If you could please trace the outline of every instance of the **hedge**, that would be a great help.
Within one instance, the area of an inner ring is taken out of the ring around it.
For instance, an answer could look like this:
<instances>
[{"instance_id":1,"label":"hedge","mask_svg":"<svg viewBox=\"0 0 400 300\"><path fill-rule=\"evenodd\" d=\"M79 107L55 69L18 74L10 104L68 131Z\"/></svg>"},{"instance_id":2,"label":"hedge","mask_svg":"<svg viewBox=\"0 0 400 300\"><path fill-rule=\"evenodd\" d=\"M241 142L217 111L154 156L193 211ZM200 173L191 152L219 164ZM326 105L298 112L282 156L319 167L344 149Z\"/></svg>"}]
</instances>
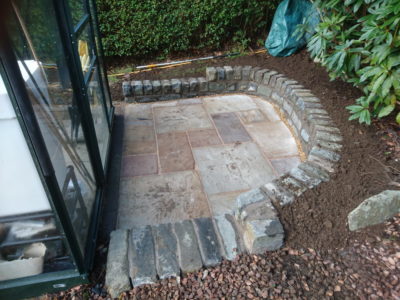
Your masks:
<instances>
[{"instance_id":1,"label":"hedge","mask_svg":"<svg viewBox=\"0 0 400 300\"><path fill-rule=\"evenodd\" d=\"M233 42L245 47L250 43L265 39L271 21L279 0L132 0L97 0L100 27L103 37L103 43L106 56L134 56L141 57L153 55L164 55L175 52L197 49L216 49L228 42Z\"/></svg>"}]
</instances>

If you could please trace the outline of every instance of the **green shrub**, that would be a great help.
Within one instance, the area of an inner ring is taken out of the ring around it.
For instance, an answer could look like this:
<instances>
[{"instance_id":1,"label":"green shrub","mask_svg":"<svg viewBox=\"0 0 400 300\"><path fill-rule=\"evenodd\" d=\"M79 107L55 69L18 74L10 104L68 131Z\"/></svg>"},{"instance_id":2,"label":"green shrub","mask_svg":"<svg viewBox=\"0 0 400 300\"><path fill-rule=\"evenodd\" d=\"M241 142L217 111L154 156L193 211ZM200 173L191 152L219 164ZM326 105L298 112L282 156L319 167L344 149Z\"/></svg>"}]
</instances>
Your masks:
<instances>
[{"instance_id":1,"label":"green shrub","mask_svg":"<svg viewBox=\"0 0 400 300\"><path fill-rule=\"evenodd\" d=\"M131 56L142 57L152 55L164 55L174 52L205 48L209 49L221 47L224 43L232 41L245 48L252 41L257 41L260 37L264 39L277 4L280 0L171 0L97 0L98 6L98 14L105 52L106 56Z\"/></svg>"},{"instance_id":2,"label":"green shrub","mask_svg":"<svg viewBox=\"0 0 400 300\"><path fill-rule=\"evenodd\" d=\"M308 49L312 57L320 61L327 69L332 79L338 77L352 83L363 90L365 95L356 100L356 104L347 107L351 114L350 120L358 119L360 123L371 124L371 118L382 118L398 110L400 93L400 0L327 0L314 2L319 10L322 19L308 45ZM397 113L396 121L400 124L400 113Z\"/></svg>"}]
</instances>

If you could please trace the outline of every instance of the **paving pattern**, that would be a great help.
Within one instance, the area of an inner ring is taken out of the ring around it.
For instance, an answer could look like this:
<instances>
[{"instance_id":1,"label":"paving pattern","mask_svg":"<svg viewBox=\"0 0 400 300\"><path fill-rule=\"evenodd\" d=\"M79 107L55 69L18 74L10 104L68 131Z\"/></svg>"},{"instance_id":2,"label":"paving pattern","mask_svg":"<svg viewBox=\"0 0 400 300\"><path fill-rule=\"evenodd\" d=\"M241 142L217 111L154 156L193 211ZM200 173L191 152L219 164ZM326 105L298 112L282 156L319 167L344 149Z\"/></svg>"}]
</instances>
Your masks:
<instances>
[{"instance_id":1,"label":"paving pattern","mask_svg":"<svg viewBox=\"0 0 400 300\"><path fill-rule=\"evenodd\" d=\"M229 95L210 96L158 103L130 104L125 107L125 120L118 220L118 228L127 229L138 226L166 224L186 220L222 216L233 212L238 194L260 187L263 184L281 175L300 164L301 160L296 142L287 126L268 102L255 96L233 94Z\"/></svg>"}]
</instances>

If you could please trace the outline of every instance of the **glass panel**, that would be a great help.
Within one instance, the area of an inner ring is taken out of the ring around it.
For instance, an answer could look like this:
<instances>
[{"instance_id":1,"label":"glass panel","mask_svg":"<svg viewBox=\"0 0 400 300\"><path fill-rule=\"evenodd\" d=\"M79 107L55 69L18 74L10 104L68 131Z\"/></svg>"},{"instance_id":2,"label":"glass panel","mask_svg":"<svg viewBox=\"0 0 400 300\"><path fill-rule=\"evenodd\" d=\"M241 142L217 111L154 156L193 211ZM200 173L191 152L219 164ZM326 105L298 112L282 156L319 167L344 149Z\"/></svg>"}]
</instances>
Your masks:
<instances>
[{"instance_id":1,"label":"glass panel","mask_svg":"<svg viewBox=\"0 0 400 300\"><path fill-rule=\"evenodd\" d=\"M97 22L96 12L95 7L93 0L89 0L91 19L93 25L95 36L95 41L98 59L100 73L102 82L103 82L107 109L110 113L111 109L111 98L109 92L109 90L107 86L108 82L105 71L103 58L102 55L101 43L99 33L99 28Z\"/></svg>"},{"instance_id":2,"label":"glass panel","mask_svg":"<svg viewBox=\"0 0 400 300\"><path fill-rule=\"evenodd\" d=\"M94 65L90 79L88 85L88 93L92 115L93 117L95 128L97 138L101 157L104 166L106 162L106 157L108 146L108 142L110 137L110 133L106 116L107 116L105 110L103 103L104 103L104 99L100 84L99 77L98 66Z\"/></svg>"},{"instance_id":3,"label":"glass panel","mask_svg":"<svg viewBox=\"0 0 400 300\"><path fill-rule=\"evenodd\" d=\"M68 0L69 5L71 13L72 20L73 22L73 26L76 26L82 19L85 14L85 3L84 5L85 0Z\"/></svg>"},{"instance_id":4,"label":"glass panel","mask_svg":"<svg viewBox=\"0 0 400 300\"><path fill-rule=\"evenodd\" d=\"M0 140L7 141L0 148L1 165L0 172L0 281L8 280L50 272L76 268L67 249L54 219L48 199L14 110L2 77L0 75ZM23 181L23 188L20 187Z\"/></svg>"},{"instance_id":5,"label":"glass panel","mask_svg":"<svg viewBox=\"0 0 400 300\"><path fill-rule=\"evenodd\" d=\"M61 47L62 43L58 34L52 0L24 0L18 2L19 17L14 17L11 34L14 38L14 48L19 60L19 65L43 136L54 167L58 183L61 190L77 236L82 253L85 247L90 217L95 199L96 187L92 166L89 159L88 151L80 122L81 117L74 97L66 61ZM47 42L46 47L42 47L42 41ZM50 38L51 42L47 43Z\"/></svg>"},{"instance_id":6,"label":"glass panel","mask_svg":"<svg viewBox=\"0 0 400 300\"><path fill-rule=\"evenodd\" d=\"M91 40L91 37L89 24L86 24L84 29L82 31L77 38L77 50L79 55L82 68L84 75L89 71L89 68L92 61L93 57L95 57L95 54Z\"/></svg>"}]
</instances>

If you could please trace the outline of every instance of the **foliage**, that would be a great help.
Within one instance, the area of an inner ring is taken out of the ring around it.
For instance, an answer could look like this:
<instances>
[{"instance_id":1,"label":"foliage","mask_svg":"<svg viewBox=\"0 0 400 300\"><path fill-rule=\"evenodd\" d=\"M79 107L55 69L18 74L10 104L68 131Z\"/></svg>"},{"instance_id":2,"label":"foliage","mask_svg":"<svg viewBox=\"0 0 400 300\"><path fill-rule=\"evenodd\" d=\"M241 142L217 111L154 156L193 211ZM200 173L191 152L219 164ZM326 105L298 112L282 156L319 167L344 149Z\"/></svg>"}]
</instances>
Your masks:
<instances>
[{"instance_id":1,"label":"foliage","mask_svg":"<svg viewBox=\"0 0 400 300\"><path fill-rule=\"evenodd\" d=\"M352 83L363 90L365 95L356 100L356 104L347 107L351 114L350 120L358 119L360 123L370 124L372 117L383 118L398 109L400 93L400 0L319 0L315 2L321 16L321 23L317 26L315 35L308 41L308 50L313 58L321 62L328 70L331 78L341 78ZM395 119L400 123L400 112Z\"/></svg>"},{"instance_id":2,"label":"foliage","mask_svg":"<svg viewBox=\"0 0 400 300\"><path fill-rule=\"evenodd\" d=\"M140 57L152 55L164 56L172 52L182 51L205 48L209 49L221 47L224 43L232 41L244 48L261 36L265 36L277 4L280 0L160 0L97 0L100 27L103 37L103 44L106 56L135 56Z\"/></svg>"}]
</instances>

